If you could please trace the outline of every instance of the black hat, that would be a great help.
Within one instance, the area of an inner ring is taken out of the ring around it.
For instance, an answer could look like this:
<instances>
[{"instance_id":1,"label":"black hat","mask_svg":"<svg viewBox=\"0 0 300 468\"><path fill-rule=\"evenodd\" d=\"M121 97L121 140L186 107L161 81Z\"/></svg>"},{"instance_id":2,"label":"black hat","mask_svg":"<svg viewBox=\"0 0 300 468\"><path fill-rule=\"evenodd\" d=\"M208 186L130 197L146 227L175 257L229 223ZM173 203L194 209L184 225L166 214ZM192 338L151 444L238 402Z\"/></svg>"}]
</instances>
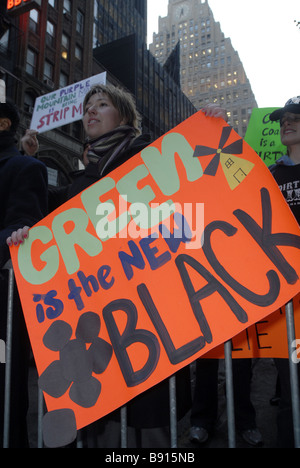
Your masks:
<instances>
[{"instance_id":1,"label":"black hat","mask_svg":"<svg viewBox=\"0 0 300 468\"><path fill-rule=\"evenodd\" d=\"M284 107L276 110L272 113L271 112L270 119L272 121L278 121L282 118L284 114L288 112L296 114L300 114L300 96L298 96L292 98L288 100Z\"/></svg>"},{"instance_id":2,"label":"black hat","mask_svg":"<svg viewBox=\"0 0 300 468\"><path fill-rule=\"evenodd\" d=\"M18 127L20 120L19 113L16 107L13 105L9 103L0 103L0 118L9 118L11 122L11 130L14 134L15 133Z\"/></svg>"}]
</instances>

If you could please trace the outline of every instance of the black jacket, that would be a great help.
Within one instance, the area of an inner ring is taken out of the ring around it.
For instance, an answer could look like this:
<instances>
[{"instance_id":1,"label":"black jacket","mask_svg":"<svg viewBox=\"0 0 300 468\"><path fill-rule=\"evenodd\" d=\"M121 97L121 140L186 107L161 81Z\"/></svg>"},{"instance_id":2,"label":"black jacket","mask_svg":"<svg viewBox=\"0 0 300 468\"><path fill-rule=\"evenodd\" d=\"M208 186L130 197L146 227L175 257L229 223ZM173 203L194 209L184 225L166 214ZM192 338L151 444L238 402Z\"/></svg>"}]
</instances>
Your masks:
<instances>
[{"instance_id":1,"label":"black jacket","mask_svg":"<svg viewBox=\"0 0 300 468\"><path fill-rule=\"evenodd\" d=\"M8 132L0 132L0 197L1 201L0 206L0 269L9 258L9 251L6 245L6 238L10 236L13 231L26 225L30 227L46 216L48 211L47 194L47 170L44 164L30 157L21 155L14 143L12 136L8 135Z\"/></svg>"},{"instance_id":2,"label":"black jacket","mask_svg":"<svg viewBox=\"0 0 300 468\"><path fill-rule=\"evenodd\" d=\"M296 165L290 165L288 156L284 156L278 162L269 168L290 208L299 224L300 224L300 164Z\"/></svg>"}]
</instances>

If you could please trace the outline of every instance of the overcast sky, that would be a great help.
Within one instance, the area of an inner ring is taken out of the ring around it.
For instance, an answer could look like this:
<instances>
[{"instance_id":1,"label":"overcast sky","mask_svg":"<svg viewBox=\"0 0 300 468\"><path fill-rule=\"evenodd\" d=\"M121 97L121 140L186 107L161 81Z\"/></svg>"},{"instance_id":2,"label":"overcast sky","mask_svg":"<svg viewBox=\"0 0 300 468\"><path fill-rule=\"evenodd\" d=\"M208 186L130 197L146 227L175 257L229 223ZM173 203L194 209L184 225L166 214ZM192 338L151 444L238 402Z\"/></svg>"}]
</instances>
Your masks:
<instances>
[{"instance_id":1,"label":"overcast sky","mask_svg":"<svg viewBox=\"0 0 300 468\"><path fill-rule=\"evenodd\" d=\"M234 48L239 54L250 82L259 107L282 107L290 97L300 95L300 61L299 57L300 45L300 29L296 27L295 20L300 21L300 0L207 0L213 12L215 20L220 22L221 28L226 37L230 37ZM158 16L167 16L168 0L148 0L148 43L152 42L153 32L158 32Z\"/></svg>"}]
</instances>

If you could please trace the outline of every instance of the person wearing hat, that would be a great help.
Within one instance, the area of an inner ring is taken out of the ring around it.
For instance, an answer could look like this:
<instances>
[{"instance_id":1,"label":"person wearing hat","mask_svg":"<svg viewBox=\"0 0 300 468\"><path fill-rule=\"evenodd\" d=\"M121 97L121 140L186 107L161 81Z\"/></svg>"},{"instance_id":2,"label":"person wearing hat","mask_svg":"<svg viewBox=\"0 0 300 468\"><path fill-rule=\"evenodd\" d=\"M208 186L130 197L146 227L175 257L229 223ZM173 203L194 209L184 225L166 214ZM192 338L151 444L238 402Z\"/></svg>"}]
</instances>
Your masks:
<instances>
[{"instance_id":1,"label":"person wearing hat","mask_svg":"<svg viewBox=\"0 0 300 468\"><path fill-rule=\"evenodd\" d=\"M9 259L9 251L6 240L12 231L17 230L25 225L32 226L47 214L47 171L44 164L32 158L25 157L19 152L15 142L16 133L19 123L19 114L15 107L9 103L0 103L0 196L1 200L0 207L0 340L6 343L7 290L7 270L1 269ZM26 421L27 405L27 373L29 357L29 344L19 298L15 289L13 316L11 391L9 448L24 448L28 446ZM0 447L2 446L3 434L5 367L5 362L0 361Z\"/></svg>"},{"instance_id":2,"label":"person wearing hat","mask_svg":"<svg viewBox=\"0 0 300 468\"><path fill-rule=\"evenodd\" d=\"M300 96L297 96L288 100L284 107L276 110L270 114L270 121L280 121L280 133L282 144L287 147L287 154L278 160L275 165L271 167L271 171L277 178L276 174L280 174L279 178L281 179L281 174L283 171L279 168L283 166L287 167L300 165ZM292 179L294 178L295 168L288 171L288 172L293 174ZM293 212L293 204L289 203L288 198L287 200Z\"/></svg>"},{"instance_id":3,"label":"person wearing hat","mask_svg":"<svg viewBox=\"0 0 300 468\"><path fill-rule=\"evenodd\" d=\"M270 169L298 223L300 224L300 95L288 100L284 107L276 110L270 116L271 121L280 121L280 133L282 144L287 147L287 154L280 158ZM278 430L277 444L279 448L290 448L294 447L294 440L292 410L289 365L288 359L276 359L275 362L278 372L280 387L280 399L277 424ZM298 377L300 383L300 370L298 364Z\"/></svg>"}]
</instances>

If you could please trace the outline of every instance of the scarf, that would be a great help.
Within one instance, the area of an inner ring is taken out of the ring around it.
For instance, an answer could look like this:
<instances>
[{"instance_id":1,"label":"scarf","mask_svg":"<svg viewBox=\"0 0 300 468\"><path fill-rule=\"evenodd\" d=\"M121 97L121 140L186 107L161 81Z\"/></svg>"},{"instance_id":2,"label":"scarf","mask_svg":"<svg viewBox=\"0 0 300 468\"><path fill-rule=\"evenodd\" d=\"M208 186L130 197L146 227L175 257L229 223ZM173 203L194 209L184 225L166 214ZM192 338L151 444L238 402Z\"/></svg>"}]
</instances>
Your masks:
<instances>
[{"instance_id":1,"label":"scarf","mask_svg":"<svg viewBox=\"0 0 300 468\"><path fill-rule=\"evenodd\" d=\"M124 125L116 128L112 131L101 136L100 138L90 141L90 148L87 154L88 159L90 163L97 164L99 176L103 173L107 165L112 163L116 159L120 153L126 149L131 143L135 137L135 131L133 127Z\"/></svg>"}]
</instances>

